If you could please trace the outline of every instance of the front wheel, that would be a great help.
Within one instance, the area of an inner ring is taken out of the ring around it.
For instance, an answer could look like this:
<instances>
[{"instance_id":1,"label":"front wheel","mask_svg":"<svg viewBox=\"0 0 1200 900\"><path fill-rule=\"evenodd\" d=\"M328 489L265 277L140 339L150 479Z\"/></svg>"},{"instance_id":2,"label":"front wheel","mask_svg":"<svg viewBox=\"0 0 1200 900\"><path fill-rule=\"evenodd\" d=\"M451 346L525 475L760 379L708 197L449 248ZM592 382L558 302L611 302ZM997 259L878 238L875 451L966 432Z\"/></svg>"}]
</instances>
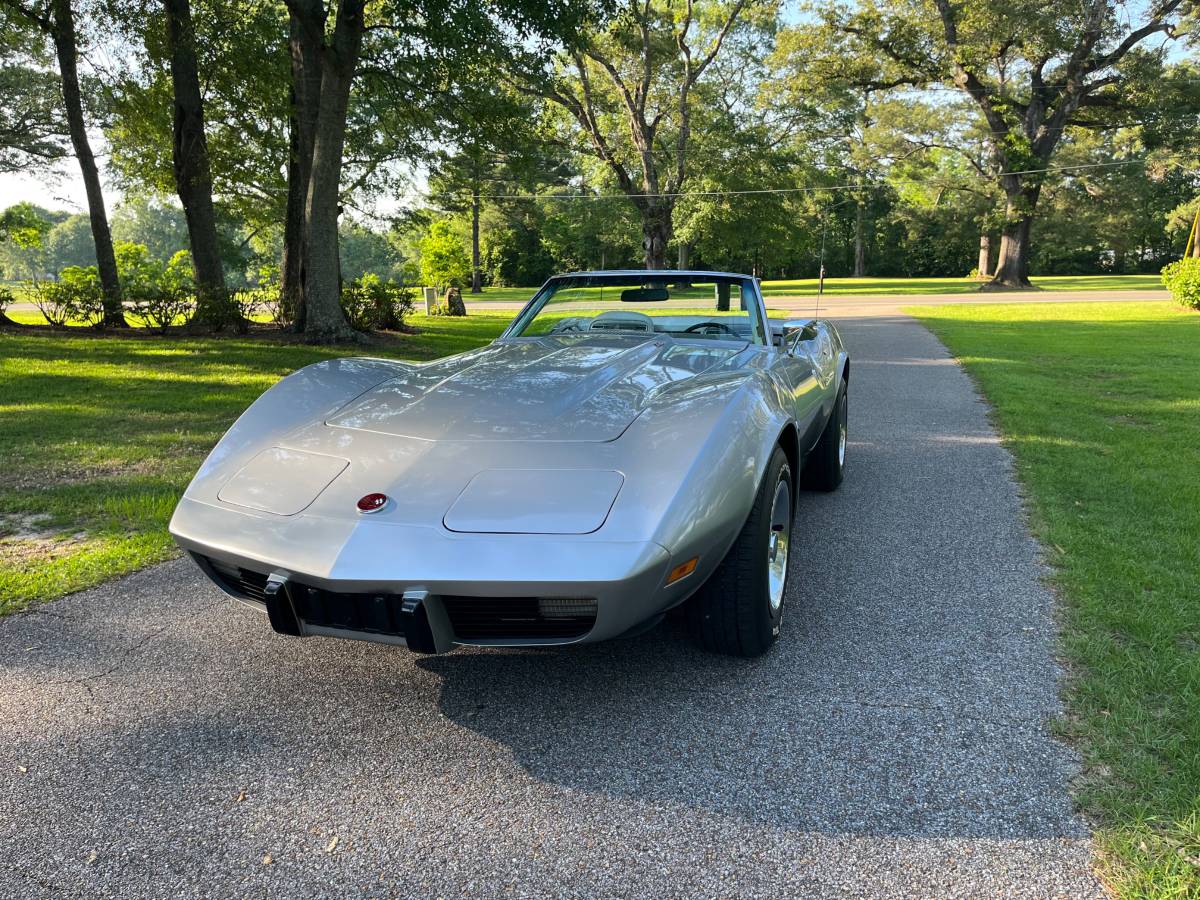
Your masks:
<instances>
[{"instance_id":1,"label":"front wheel","mask_svg":"<svg viewBox=\"0 0 1200 900\"><path fill-rule=\"evenodd\" d=\"M837 489L843 481L846 452L848 425L848 400L846 384L842 385L837 396L833 410L819 440L807 459L802 476L802 485L808 489L829 492Z\"/></svg>"},{"instance_id":2,"label":"front wheel","mask_svg":"<svg viewBox=\"0 0 1200 900\"><path fill-rule=\"evenodd\" d=\"M705 584L689 602L688 613L692 631L705 649L734 656L753 657L763 654L773 645L779 633L787 582L794 495L791 469L783 450L776 446L767 468L748 519L723 561Z\"/></svg>"}]
</instances>

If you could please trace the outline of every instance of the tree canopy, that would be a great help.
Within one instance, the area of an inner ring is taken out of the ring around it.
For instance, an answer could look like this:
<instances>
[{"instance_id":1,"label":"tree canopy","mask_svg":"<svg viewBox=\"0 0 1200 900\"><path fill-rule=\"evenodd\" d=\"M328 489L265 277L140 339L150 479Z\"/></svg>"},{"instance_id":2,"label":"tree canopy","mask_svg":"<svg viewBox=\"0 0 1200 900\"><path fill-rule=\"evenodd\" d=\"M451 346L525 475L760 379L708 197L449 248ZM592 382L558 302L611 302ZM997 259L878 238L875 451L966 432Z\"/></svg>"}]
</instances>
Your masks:
<instances>
[{"instance_id":1,"label":"tree canopy","mask_svg":"<svg viewBox=\"0 0 1200 900\"><path fill-rule=\"evenodd\" d=\"M1200 201L1200 68L1189 43L1191 4L1170 0L1134 7L1093 0L1065 9L1023 0L857 0L782 7L778 0L506 0L488 4L344 0L162 0L150 6L113 0L0 0L0 169L60 178L70 156L87 185L87 214L12 207L0 257L5 278L53 277L62 268L96 266L112 324L118 323L122 299L113 242L140 245L163 266L186 249L196 286L217 294L257 283L279 291L296 327L315 341L352 335L338 302L342 284L363 276L467 285L535 284L556 270L640 265L718 267L775 276L856 275L993 275L996 287L1023 287L1030 271L1067 273L1155 271L1180 252ZM124 194L115 209L104 205L102 176ZM103 135L103 173L91 144Z\"/></svg>"}]
</instances>

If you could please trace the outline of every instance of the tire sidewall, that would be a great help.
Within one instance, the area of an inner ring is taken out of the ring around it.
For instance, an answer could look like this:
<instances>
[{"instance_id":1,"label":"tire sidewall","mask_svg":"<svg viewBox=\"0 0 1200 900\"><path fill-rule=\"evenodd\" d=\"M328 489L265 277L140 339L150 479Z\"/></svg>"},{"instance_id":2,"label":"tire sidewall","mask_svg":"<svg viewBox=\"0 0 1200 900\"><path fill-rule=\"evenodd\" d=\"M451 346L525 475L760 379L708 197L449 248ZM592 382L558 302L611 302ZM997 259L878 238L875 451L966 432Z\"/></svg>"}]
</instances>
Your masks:
<instances>
[{"instance_id":1,"label":"tire sidewall","mask_svg":"<svg viewBox=\"0 0 1200 900\"><path fill-rule=\"evenodd\" d=\"M848 436L848 390L843 386L839 393L835 409L835 432L833 436L833 461L837 484L841 482L844 476L845 464L839 453L841 430L845 426Z\"/></svg>"},{"instance_id":2,"label":"tire sidewall","mask_svg":"<svg viewBox=\"0 0 1200 900\"><path fill-rule=\"evenodd\" d=\"M766 477L763 482L762 511L758 539L759 558L762 562L761 578L758 590L764 641L769 645L779 636L786 605L788 584L790 573L791 527L795 517L795 503L797 492L791 467L782 451L777 449ZM770 580L765 561L771 533L771 505L781 479L786 479L789 492L789 507L791 519L788 524L789 550L788 565L785 566L781 601L778 610L772 610L770 599Z\"/></svg>"}]
</instances>

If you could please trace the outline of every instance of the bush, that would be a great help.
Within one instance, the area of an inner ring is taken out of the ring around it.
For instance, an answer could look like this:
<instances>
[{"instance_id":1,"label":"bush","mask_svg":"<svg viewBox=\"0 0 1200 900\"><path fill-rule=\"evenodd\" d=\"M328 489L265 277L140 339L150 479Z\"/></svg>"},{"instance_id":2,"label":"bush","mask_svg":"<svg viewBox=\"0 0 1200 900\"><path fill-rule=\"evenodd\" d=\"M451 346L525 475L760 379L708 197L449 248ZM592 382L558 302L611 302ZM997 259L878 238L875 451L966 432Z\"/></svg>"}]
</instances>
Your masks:
<instances>
[{"instance_id":1,"label":"bush","mask_svg":"<svg viewBox=\"0 0 1200 900\"><path fill-rule=\"evenodd\" d=\"M230 296L233 307L242 319L248 321L261 314L266 314L274 325L285 327L291 321L284 309L280 287L276 285L263 285L258 287L235 290Z\"/></svg>"},{"instance_id":2,"label":"bush","mask_svg":"<svg viewBox=\"0 0 1200 900\"><path fill-rule=\"evenodd\" d=\"M1195 309L1200 309L1200 258L1188 257L1169 264L1162 269L1161 278L1164 285L1171 293L1177 303Z\"/></svg>"},{"instance_id":3,"label":"bush","mask_svg":"<svg viewBox=\"0 0 1200 900\"><path fill-rule=\"evenodd\" d=\"M116 249L118 267L128 314L145 327L157 329L161 334L174 324L186 324L193 315L196 307L190 260L187 251L178 251L165 266L150 256L144 244L120 243Z\"/></svg>"},{"instance_id":4,"label":"bush","mask_svg":"<svg viewBox=\"0 0 1200 900\"><path fill-rule=\"evenodd\" d=\"M103 294L97 268L93 266L85 267L71 266L61 271L57 282L43 282L37 285L33 294L35 304L50 325L61 328L73 320L94 327L103 324L104 315Z\"/></svg>"},{"instance_id":5,"label":"bush","mask_svg":"<svg viewBox=\"0 0 1200 900\"><path fill-rule=\"evenodd\" d=\"M0 318L3 318L7 309L16 299L14 294L6 288L0 287Z\"/></svg>"},{"instance_id":6,"label":"bush","mask_svg":"<svg viewBox=\"0 0 1200 900\"><path fill-rule=\"evenodd\" d=\"M414 311L413 293L410 289L394 281L383 281L375 274L367 274L343 287L341 293L341 306L351 326L360 331L381 330L397 330L403 327L405 318Z\"/></svg>"},{"instance_id":7,"label":"bush","mask_svg":"<svg viewBox=\"0 0 1200 900\"><path fill-rule=\"evenodd\" d=\"M161 291L146 296L138 297L127 302L127 313L146 328L154 328L163 334L172 324L185 324L195 311L195 299L191 293Z\"/></svg>"}]
</instances>

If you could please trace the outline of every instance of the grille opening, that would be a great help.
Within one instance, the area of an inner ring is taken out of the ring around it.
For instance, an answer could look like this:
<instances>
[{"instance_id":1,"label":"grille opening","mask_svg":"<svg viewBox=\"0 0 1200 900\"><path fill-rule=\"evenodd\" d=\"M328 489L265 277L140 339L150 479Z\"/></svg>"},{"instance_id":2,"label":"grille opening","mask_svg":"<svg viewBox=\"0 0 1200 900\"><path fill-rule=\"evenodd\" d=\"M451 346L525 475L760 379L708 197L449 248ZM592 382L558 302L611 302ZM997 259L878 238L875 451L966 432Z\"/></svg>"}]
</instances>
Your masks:
<instances>
[{"instance_id":1,"label":"grille opening","mask_svg":"<svg viewBox=\"0 0 1200 900\"><path fill-rule=\"evenodd\" d=\"M597 600L589 598L485 597L441 595L456 638L462 642L565 640L582 637L594 628L597 614ZM306 623L330 628L385 635L404 636L400 617L401 593L335 592L290 581L287 586L296 614ZM263 602L268 576L209 558L204 558L214 575L228 590L236 595Z\"/></svg>"},{"instance_id":2,"label":"grille opening","mask_svg":"<svg viewBox=\"0 0 1200 900\"><path fill-rule=\"evenodd\" d=\"M268 579L268 575L251 571L210 558L205 559L217 577L230 592L256 601L265 602L265 590Z\"/></svg>"},{"instance_id":3,"label":"grille opening","mask_svg":"<svg viewBox=\"0 0 1200 900\"><path fill-rule=\"evenodd\" d=\"M596 617L596 601L592 599L568 599L525 597L511 598L489 598L458 596L442 596L443 601L457 638L464 641L540 639L557 640L581 637L593 628Z\"/></svg>"}]
</instances>

